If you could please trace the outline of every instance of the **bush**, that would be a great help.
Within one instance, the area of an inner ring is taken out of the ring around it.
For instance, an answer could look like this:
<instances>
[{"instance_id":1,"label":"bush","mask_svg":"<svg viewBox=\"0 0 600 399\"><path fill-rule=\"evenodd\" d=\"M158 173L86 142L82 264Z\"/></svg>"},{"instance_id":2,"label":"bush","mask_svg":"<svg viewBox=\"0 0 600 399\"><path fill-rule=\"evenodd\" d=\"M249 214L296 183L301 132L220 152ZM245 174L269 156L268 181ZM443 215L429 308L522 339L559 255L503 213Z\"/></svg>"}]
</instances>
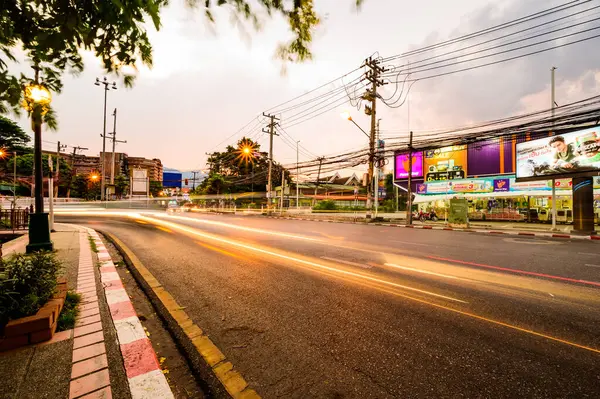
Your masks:
<instances>
[{"instance_id":1,"label":"bush","mask_svg":"<svg viewBox=\"0 0 600 399\"><path fill-rule=\"evenodd\" d=\"M53 252L39 252L30 255L20 254L14 255L0 266L0 329L10 320L35 314L55 293L58 275L61 265Z\"/></svg>"},{"instance_id":2,"label":"bush","mask_svg":"<svg viewBox=\"0 0 600 399\"><path fill-rule=\"evenodd\" d=\"M337 206L335 202L331 200L326 200L320 202L313 207L313 210L336 210Z\"/></svg>"}]
</instances>

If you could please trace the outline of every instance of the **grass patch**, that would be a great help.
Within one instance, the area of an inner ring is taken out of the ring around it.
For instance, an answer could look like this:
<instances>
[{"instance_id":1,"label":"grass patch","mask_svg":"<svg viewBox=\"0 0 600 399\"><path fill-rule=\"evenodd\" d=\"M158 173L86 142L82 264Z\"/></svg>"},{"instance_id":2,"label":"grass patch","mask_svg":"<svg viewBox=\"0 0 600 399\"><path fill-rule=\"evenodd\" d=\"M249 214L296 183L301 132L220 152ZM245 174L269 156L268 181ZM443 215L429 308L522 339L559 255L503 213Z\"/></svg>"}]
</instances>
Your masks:
<instances>
[{"instance_id":1,"label":"grass patch","mask_svg":"<svg viewBox=\"0 0 600 399\"><path fill-rule=\"evenodd\" d=\"M79 304L81 301L81 295L73 291L68 291L66 297L63 309L62 310L58 319L57 332L68 330L74 328L77 317L79 313Z\"/></svg>"},{"instance_id":2,"label":"grass patch","mask_svg":"<svg viewBox=\"0 0 600 399\"><path fill-rule=\"evenodd\" d=\"M88 239L90 243L90 246L93 252L98 253L98 250L96 244L94 240L91 236L88 236Z\"/></svg>"}]
</instances>

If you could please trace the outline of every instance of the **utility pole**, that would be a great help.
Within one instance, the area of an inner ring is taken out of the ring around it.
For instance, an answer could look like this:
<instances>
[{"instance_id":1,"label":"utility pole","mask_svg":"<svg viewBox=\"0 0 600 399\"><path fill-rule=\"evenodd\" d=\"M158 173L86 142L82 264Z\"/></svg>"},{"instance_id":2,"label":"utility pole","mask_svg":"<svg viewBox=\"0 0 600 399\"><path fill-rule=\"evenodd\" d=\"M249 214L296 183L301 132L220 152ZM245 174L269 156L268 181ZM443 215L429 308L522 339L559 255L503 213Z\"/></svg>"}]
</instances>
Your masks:
<instances>
[{"instance_id":1,"label":"utility pole","mask_svg":"<svg viewBox=\"0 0 600 399\"><path fill-rule=\"evenodd\" d=\"M375 169L375 173L374 180L372 183L374 186L375 208L375 218L378 214L379 196L379 189L380 167L380 144L379 146L380 141L379 137L380 125L380 118L377 121L376 130L377 156Z\"/></svg>"},{"instance_id":2,"label":"utility pole","mask_svg":"<svg viewBox=\"0 0 600 399\"><path fill-rule=\"evenodd\" d=\"M282 214L283 210L284 195L285 187L285 170L286 169L282 168L282 176L281 193L281 197L280 202L281 200L280 207L280 215Z\"/></svg>"},{"instance_id":3,"label":"utility pole","mask_svg":"<svg viewBox=\"0 0 600 399\"><path fill-rule=\"evenodd\" d=\"M367 186L367 218L371 218L373 190L373 185L375 153L376 119L377 87L381 86L385 84L379 77L380 74L386 71L386 69L378 65L380 61L369 56L362 65L371 69L365 74L365 78L371 82L371 87L363 97L366 100L371 101L371 107L366 109L366 113L371 116L371 130L369 140L369 160L368 179L369 183Z\"/></svg>"},{"instance_id":4,"label":"utility pole","mask_svg":"<svg viewBox=\"0 0 600 399\"><path fill-rule=\"evenodd\" d=\"M414 132L410 131L409 140L409 151L408 155L409 159L408 182L408 187L407 210L406 223L408 226L412 225L412 167L412 163L413 145L412 147L413 139L413 133Z\"/></svg>"},{"instance_id":5,"label":"utility pole","mask_svg":"<svg viewBox=\"0 0 600 399\"><path fill-rule=\"evenodd\" d=\"M59 181L60 175L59 176L60 166L60 154L62 150L67 148L67 145L61 145L60 141L58 141L57 146L57 151L56 170L56 174L55 172L56 180L56 184L55 191L56 192L52 193L54 197L58 198Z\"/></svg>"},{"instance_id":6,"label":"utility pole","mask_svg":"<svg viewBox=\"0 0 600 399\"><path fill-rule=\"evenodd\" d=\"M554 130L555 106L556 108L555 93L555 73L556 67L551 67L551 95L552 125L553 129L552 131L552 135L555 134ZM556 204L556 188L555 179L552 179L552 231L556 230L556 217L557 213ZM528 214L528 219L530 216Z\"/></svg>"},{"instance_id":7,"label":"utility pole","mask_svg":"<svg viewBox=\"0 0 600 399\"><path fill-rule=\"evenodd\" d=\"M197 171L192 171L193 175L192 184L192 191L196 191L195 190L196 174L200 173Z\"/></svg>"},{"instance_id":8,"label":"utility pole","mask_svg":"<svg viewBox=\"0 0 600 399\"><path fill-rule=\"evenodd\" d=\"M77 152L80 150L88 150L88 148L77 146L73 148L70 165L71 163L71 178L68 185L67 194L67 198L70 198L70 191L72 183L72 179L74 174L74 163L75 159L77 156Z\"/></svg>"},{"instance_id":9,"label":"utility pole","mask_svg":"<svg viewBox=\"0 0 600 399\"><path fill-rule=\"evenodd\" d=\"M316 197L318 192L318 188L320 184L320 180L321 168L324 157L320 157L318 158L319 164L317 180L315 188L315 195L313 203L313 206L316 205Z\"/></svg>"},{"instance_id":10,"label":"utility pole","mask_svg":"<svg viewBox=\"0 0 600 399\"><path fill-rule=\"evenodd\" d=\"M297 159L296 178L296 208L299 209L299 142L301 141L297 141Z\"/></svg>"},{"instance_id":11,"label":"utility pole","mask_svg":"<svg viewBox=\"0 0 600 399\"><path fill-rule=\"evenodd\" d=\"M268 176L267 196L268 200L268 208L272 207L271 206L272 178L273 156L273 136L278 135L278 134L274 132L274 128L276 124L275 120L280 120L273 115L263 113L263 117L264 116L270 119L270 123L267 125L268 129L262 129L263 133L266 133L270 135L269 159Z\"/></svg>"},{"instance_id":12,"label":"utility pole","mask_svg":"<svg viewBox=\"0 0 600 399\"><path fill-rule=\"evenodd\" d=\"M105 162L106 140L106 117L107 95L108 92L111 88L115 90L117 89L116 82L110 83L105 76L102 81L96 77L95 85L99 86L102 85L104 86L104 103L103 126L103 134L101 135L103 139L103 144L101 158L101 201L104 201L105 197Z\"/></svg>"},{"instance_id":13,"label":"utility pole","mask_svg":"<svg viewBox=\"0 0 600 399\"><path fill-rule=\"evenodd\" d=\"M113 114L114 119L114 123L113 132L111 133L112 139L111 137L112 143L112 154L111 169L111 173L110 184L114 186L115 174L115 151L116 143L127 143L127 141L125 140L117 140L116 137L117 112L117 108L115 108Z\"/></svg>"}]
</instances>

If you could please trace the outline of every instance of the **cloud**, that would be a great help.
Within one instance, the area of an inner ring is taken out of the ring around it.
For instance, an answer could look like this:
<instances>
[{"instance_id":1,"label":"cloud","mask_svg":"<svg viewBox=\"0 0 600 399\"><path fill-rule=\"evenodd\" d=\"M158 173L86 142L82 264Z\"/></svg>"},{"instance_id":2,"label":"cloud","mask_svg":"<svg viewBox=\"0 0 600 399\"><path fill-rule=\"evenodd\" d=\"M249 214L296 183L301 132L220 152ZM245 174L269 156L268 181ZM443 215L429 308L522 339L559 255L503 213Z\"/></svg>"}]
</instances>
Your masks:
<instances>
[{"instance_id":1,"label":"cloud","mask_svg":"<svg viewBox=\"0 0 600 399\"><path fill-rule=\"evenodd\" d=\"M564 104L597 94L600 54L597 50L599 38L495 65L438 78L417 82L411 92L412 126L415 130L437 126L461 126L473 121L491 120L511 115L550 108L550 68L556 65L557 103ZM459 27L446 37L453 38L497 25L565 3L561 1L531 0L490 4L464 18ZM566 30L496 50L471 56L479 56L596 27L598 21L572 26L598 17L598 11L591 11L580 15L485 45L454 54L455 56L488 47L521 39L527 36L567 27ZM410 59L411 63L437 55L548 21L588 8L592 5L583 3L577 7L509 29L466 41L457 45L414 56ZM496 61L563 44L586 37L597 35L600 31L594 30L583 34L557 40L538 46L520 50L444 69L448 71ZM445 36L433 34L414 48L419 48L443 40ZM405 120L404 110L393 113L397 119ZM441 72L436 70L422 73L413 77L423 76Z\"/></svg>"}]
</instances>

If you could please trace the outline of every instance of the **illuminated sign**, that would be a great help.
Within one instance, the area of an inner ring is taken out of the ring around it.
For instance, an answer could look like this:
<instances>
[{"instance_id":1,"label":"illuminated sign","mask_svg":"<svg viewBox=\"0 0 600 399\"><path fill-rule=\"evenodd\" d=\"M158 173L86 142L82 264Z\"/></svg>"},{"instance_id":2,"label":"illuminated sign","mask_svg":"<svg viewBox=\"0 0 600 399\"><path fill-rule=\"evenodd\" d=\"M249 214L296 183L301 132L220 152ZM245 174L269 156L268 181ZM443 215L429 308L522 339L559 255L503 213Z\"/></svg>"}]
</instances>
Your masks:
<instances>
[{"instance_id":1,"label":"illuminated sign","mask_svg":"<svg viewBox=\"0 0 600 399\"><path fill-rule=\"evenodd\" d=\"M584 174L600 172L600 128L591 128L573 132L520 143L516 144L517 162L517 170L516 175L518 179L522 179L539 177L546 178L555 176L568 175L577 173Z\"/></svg>"}]
</instances>

